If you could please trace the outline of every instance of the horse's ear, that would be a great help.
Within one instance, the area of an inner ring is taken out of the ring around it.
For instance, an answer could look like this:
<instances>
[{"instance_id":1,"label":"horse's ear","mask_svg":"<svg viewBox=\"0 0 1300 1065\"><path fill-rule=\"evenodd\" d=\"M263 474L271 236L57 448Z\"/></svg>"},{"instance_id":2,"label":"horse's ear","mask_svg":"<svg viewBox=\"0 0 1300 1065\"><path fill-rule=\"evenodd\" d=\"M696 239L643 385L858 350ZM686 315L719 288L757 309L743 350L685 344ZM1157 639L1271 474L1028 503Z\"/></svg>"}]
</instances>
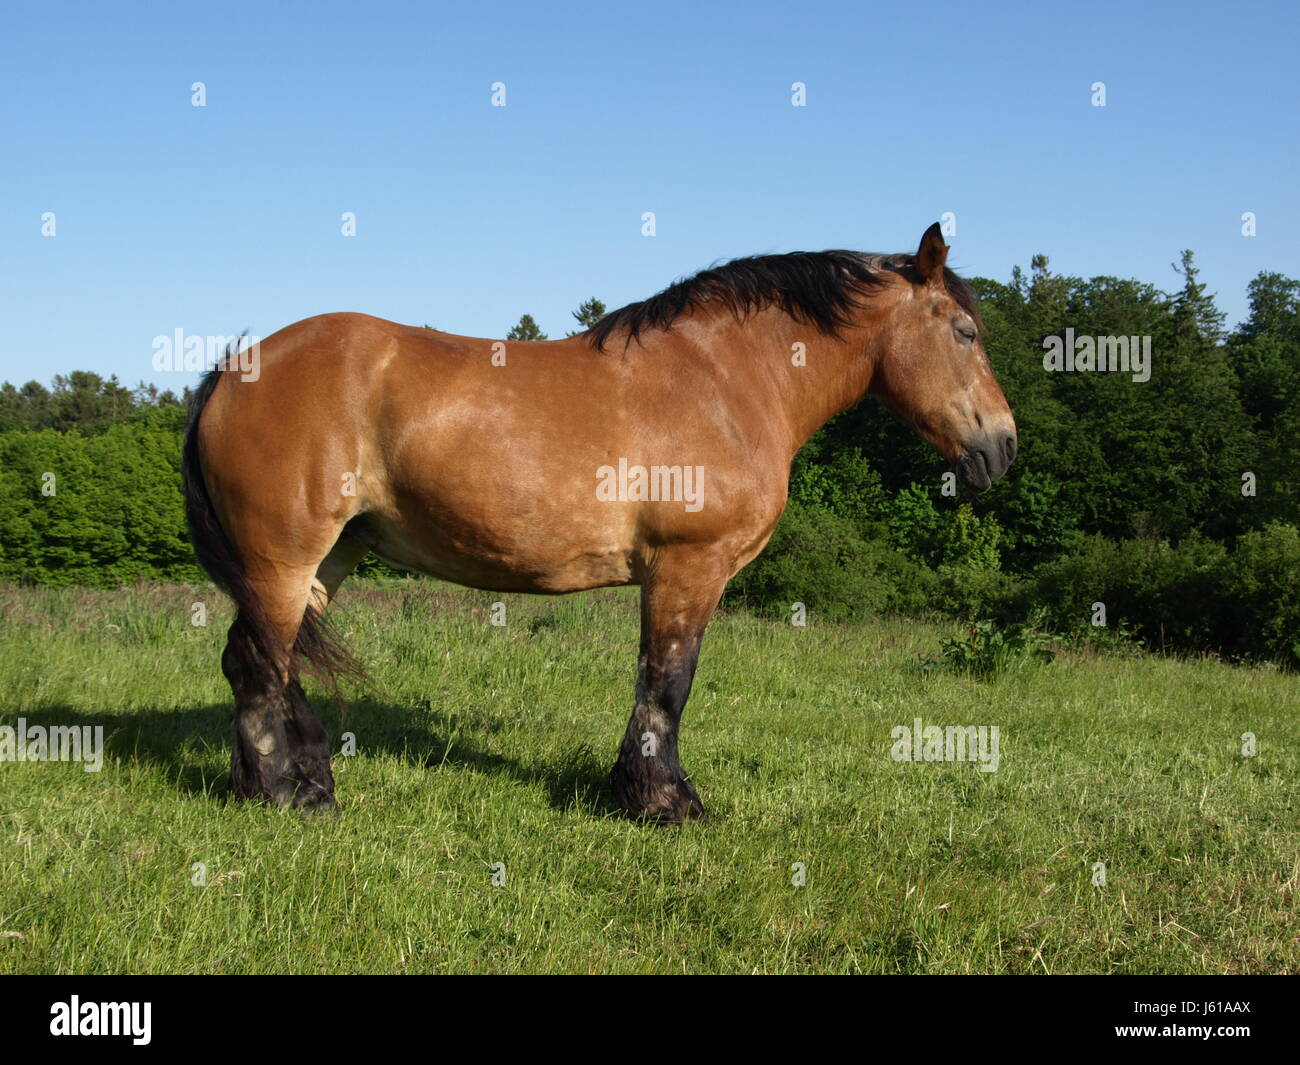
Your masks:
<instances>
[{"instance_id":1,"label":"horse's ear","mask_svg":"<svg viewBox=\"0 0 1300 1065\"><path fill-rule=\"evenodd\" d=\"M943 284L943 272L949 250L943 239L940 225L936 222L925 231L916 255L916 268L923 282L929 284Z\"/></svg>"}]
</instances>

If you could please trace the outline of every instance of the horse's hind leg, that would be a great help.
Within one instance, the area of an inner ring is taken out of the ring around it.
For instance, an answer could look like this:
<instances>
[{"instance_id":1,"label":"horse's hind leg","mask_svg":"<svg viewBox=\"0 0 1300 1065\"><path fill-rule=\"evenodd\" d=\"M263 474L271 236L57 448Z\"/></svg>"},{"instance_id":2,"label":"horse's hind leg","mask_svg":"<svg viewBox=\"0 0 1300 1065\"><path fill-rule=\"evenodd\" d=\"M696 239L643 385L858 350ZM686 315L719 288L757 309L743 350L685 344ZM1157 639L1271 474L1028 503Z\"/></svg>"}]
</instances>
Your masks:
<instances>
[{"instance_id":1,"label":"horse's hind leg","mask_svg":"<svg viewBox=\"0 0 1300 1065\"><path fill-rule=\"evenodd\" d=\"M678 750L678 735L682 713L690 692L703 634L722 594L726 576L692 577L686 570L707 571L708 566L659 565L643 584L641 600L641 635L636 704L610 778L616 799L627 812L641 819L677 822L705 814L697 791L681 767Z\"/></svg>"},{"instance_id":2,"label":"horse's hind leg","mask_svg":"<svg viewBox=\"0 0 1300 1065\"><path fill-rule=\"evenodd\" d=\"M334 785L330 765L330 746L328 734L312 712L296 676L291 651L310 598L314 573L307 570L255 582L261 608L272 632L260 631L255 620L242 610L230 628L221 666L235 696L235 717L232 733L231 787L236 799L267 799L281 806L320 807L332 805Z\"/></svg>"},{"instance_id":3,"label":"horse's hind leg","mask_svg":"<svg viewBox=\"0 0 1300 1065\"><path fill-rule=\"evenodd\" d=\"M365 552L363 545L344 537L317 567L302 567L254 581L263 613L276 637L270 658L255 638L251 619L241 614L231 628L221 664L235 694L236 710L232 741L232 792L236 798L258 798L309 809L333 805L334 783L330 766L330 737L313 712L297 677L292 648L306 617L321 612Z\"/></svg>"}]
</instances>

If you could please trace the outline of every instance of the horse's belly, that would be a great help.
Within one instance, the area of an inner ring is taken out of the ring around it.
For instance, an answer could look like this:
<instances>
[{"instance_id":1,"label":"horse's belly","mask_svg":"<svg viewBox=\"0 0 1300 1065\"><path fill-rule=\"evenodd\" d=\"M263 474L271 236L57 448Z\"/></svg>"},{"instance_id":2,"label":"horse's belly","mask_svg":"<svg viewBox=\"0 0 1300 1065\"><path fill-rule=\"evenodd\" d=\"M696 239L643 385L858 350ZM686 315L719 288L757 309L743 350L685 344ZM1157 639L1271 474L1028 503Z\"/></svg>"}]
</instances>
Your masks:
<instances>
[{"instance_id":1,"label":"horse's belly","mask_svg":"<svg viewBox=\"0 0 1300 1065\"><path fill-rule=\"evenodd\" d=\"M529 529L520 525L476 526L445 516L440 520L370 514L356 521L348 530L388 563L467 586L492 590L556 594L634 582L633 552L630 544L609 536L571 537L561 528L541 526Z\"/></svg>"}]
</instances>

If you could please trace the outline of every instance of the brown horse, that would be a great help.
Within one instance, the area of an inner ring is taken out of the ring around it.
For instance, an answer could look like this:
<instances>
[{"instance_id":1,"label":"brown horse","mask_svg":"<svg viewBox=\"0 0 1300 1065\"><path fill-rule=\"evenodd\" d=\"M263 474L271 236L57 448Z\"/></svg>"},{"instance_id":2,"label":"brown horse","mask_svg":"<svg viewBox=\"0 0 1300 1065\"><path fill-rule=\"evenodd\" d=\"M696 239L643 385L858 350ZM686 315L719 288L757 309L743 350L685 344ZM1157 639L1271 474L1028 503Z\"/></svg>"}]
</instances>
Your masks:
<instances>
[{"instance_id":1,"label":"brown horse","mask_svg":"<svg viewBox=\"0 0 1300 1065\"><path fill-rule=\"evenodd\" d=\"M232 765L232 793L308 808L333 804L329 737L307 703L298 679L302 666L334 671L348 660L326 635L320 615L368 549L394 564L482 590L554 594L628 583L641 586L641 638L635 707L610 778L617 802L634 816L677 821L704 811L678 759L678 731L704 631L728 581L764 548L785 506L792 457L825 420L871 393L908 421L980 491L1007 470L1017 450L1015 423L982 348L977 307L971 292L945 265L948 250L936 225L927 230L915 255L872 255L843 251L757 256L710 269L608 316L586 334L550 342L502 343L410 327L358 314L331 314L300 321L260 343L258 375L213 369L198 388L183 455L187 512L197 557L239 608L221 661L236 701Z\"/></svg>"}]
</instances>

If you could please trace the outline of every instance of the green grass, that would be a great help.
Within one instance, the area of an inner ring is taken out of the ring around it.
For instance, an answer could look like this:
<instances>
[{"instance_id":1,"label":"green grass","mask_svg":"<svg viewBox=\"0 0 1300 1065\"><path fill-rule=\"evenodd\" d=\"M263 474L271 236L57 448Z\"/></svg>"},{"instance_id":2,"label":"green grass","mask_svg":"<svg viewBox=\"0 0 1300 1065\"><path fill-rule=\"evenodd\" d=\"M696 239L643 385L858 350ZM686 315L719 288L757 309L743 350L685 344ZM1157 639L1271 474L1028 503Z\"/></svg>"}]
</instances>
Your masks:
<instances>
[{"instance_id":1,"label":"green grass","mask_svg":"<svg viewBox=\"0 0 1300 1065\"><path fill-rule=\"evenodd\" d=\"M228 800L229 693L217 666L230 609L212 590L144 586L117 592L0 589L0 723L105 724L109 753L99 774L69 763L0 763L0 972L507 972L1244 973L1300 970L1296 893L1300 870L1298 677L1201 661L1064 652L1051 664L983 681L919 668L955 630L900 620L801 629L741 614L721 615L710 628L683 733L684 761L711 812L709 822L666 828L629 823L610 808L605 777L630 711L637 633L634 589L552 600L508 597L508 626L489 625L491 595L420 582L368 582L345 589L337 618L375 677L345 712L313 693L332 734L355 732L358 755L334 760L341 816L322 821ZM928 723L998 725L1003 759L993 774L969 764L893 762L890 729L920 716ZM193 601L209 603L208 627L189 624ZM1241 733L1258 736L1258 754L1241 756ZM206 863L207 886L191 884L195 862ZM793 863L805 863L806 886L791 885ZM506 885L492 885L495 862L505 862ZM1093 886L1095 862L1106 863L1106 885Z\"/></svg>"}]
</instances>

